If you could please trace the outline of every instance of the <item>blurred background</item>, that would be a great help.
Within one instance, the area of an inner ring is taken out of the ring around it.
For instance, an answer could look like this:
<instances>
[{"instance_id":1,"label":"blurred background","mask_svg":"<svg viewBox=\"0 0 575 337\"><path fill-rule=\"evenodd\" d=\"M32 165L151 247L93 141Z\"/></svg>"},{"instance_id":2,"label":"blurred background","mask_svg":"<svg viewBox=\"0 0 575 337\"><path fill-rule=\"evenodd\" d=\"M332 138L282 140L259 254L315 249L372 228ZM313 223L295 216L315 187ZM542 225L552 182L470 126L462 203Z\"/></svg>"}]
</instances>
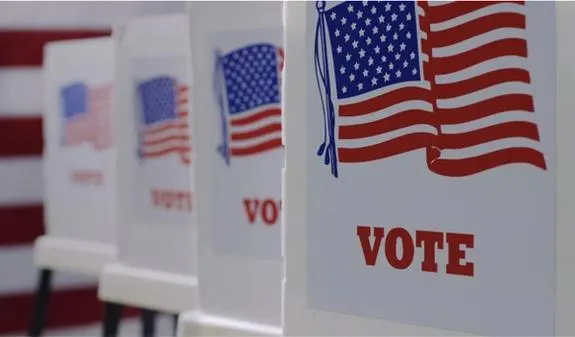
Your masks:
<instances>
[{"instance_id":1,"label":"blurred background","mask_svg":"<svg viewBox=\"0 0 575 337\"><path fill-rule=\"evenodd\" d=\"M37 271L33 266L32 246L34 241L44 230L43 216L42 147L42 110L43 94L42 63L43 45L48 42L67 39L109 35L113 23L132 17L155 14L184 12L184 2L159 1L155 2L47 2L0 2L0 335L24 335L28 328L37 280ZM72 274L57 272L47 320L47 327L52 335L100 335L99 324L104 310L97 299L96 280ZM159 322L158 335L167 335L162 331L172 331L167 316L164 322ZM137 331L129 332L132 327L123 325L122 334L138 335ZM137 310L126 310L125 316L136 316Z\"/></svg>"}]
</instances>

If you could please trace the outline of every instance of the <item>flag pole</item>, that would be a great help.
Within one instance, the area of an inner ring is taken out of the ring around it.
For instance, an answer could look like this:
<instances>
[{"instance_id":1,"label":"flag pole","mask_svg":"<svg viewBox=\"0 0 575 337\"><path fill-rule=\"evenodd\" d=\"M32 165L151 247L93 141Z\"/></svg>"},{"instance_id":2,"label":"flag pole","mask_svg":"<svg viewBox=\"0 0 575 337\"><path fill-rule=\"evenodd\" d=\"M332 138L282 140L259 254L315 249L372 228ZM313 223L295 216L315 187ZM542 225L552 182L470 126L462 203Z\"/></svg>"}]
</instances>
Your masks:
<instances>
[{"instance_id":1,"label":"flag pole","mask_svg":"<svg viewBox=\"0 0 575 337\"><path fill-rule=\"evenodd\" d=\"M215 51L215 59L216 61L214 75L214 89L221 117L222 144L219 145L217 151L221 154L225 161L227 166L231 165L230 164L228 141L228 128L225 108L224 105L222 89L222 84L221 80L223 76L222 72L221 61L221 55L219 51Z\"/></svg>"},{"instance_id":2,"label":"flag pole","mask_svg":"<svg viewBox=\"0 0 575 337\"><path fill-rule=\"evenodd\" d=\"M329 68L327 46L325 10L326 5L326 1L316 1L316 9L318 13L318 22L316 30L316 43L315 54L316 61L321 61L321 65L316 64L316 76L321 77L325 91L325 101L327 107L323 106L324 114L324 127L326 127L328 132L327 146L325 149L325 163L331 165L331 172L334 177L338 178L337 154L335 136L335 110L333 102L331 98L331 83L329 73ZM319 155L323 152L325 144L325 132L324 135L324 142L318 151ZM318 41L321 48L321 60L319 60L318 49Z\"/></svg>"}]
</instances>

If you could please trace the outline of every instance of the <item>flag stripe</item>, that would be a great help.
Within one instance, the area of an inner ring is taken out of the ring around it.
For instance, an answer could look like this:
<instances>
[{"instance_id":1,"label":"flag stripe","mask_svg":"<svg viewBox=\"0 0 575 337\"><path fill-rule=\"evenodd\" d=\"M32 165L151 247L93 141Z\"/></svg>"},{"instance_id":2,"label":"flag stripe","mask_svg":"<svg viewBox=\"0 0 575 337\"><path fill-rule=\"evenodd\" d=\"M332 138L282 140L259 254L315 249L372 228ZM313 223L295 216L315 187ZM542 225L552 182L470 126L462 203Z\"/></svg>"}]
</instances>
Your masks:
<instances>
[{"instance_id":1,"label":"flag stripe","mask_svg":"<svg viewBox=\"0 0 575 337\"><path fill-rule=\"evenodd\" d=\"M281 117L281 109L277 108L269 108L249 115L244 117L238 117L232 116L230 121L231 127L248 125L256 122L260 120L265 119L272 117Z\"/></svg>"},{"instance_id":2,"label":"flag stripe","mask_svg":"<svg viewBox=\"0 0 575 337\"><path fill-rule=\"evenodd\" d=\"M434 116L429 111L421 110L405 110L400 113L392 115L386 118L367 123L348 125L339 125L339 139L350 139L363 138L373 136L419 124L425 124L432 125L434 122Z\"/></svg>"},{"instance_id":3,"label":"flag stripe","mask_svg":"<svg viewBox=\"0 0 575 337\"><path fill-rule=\"evenodd\" d=\"M457 97L494 86L498 84L510 82L514 82L531 83L529 72L523 69L499 69L482 74L476 77L454 83L442 84L436 84L435 88L441 92L442 99L448 98Z\"/></svg>"},{"instance_id":4,"label":"flag stripe","mask_svg":"<svg viewBox=\"0 0 575 337\"><path fill-rule=\"evenodd\" d=\"M507 3L520 4L524 4L524 1L452 1L444 4L439 2L429 1L428 6L433 8L433 10L425 13L428 18L429 18L430 24L433 24L458 18L475 11L484 8L498 4Z\"/></svg>"},{"instance_id":5,"label":"flag stripe","mask_svg":"<svg viewBox=\"0 0 575 337\"><path fill-rule=\"evenodd\" d=\"M468 132L447 135L445 134L440 135L435 143L438 147L448 149L462 149L480 144L507 138L524 138L539 141L539 136L537 126L530 122L507 122L489 126L476 130Z\"/></svg>"},{"instance_id":6,"label":"flag stripe","mask_svg":"<svg viewBox=\"0 0 575 337\"><path fill-rule=\"evenodd\" d=\"M111 30L105 30L100 29L96 30L6 30L0 31L0 48L3 52L0 55L0 66L41 66L43 57L43 48L46 43L54 41L107 36L111 34Z\"/></svg>"},{"instance_id":7,"label":"flag stripe","mask_svg":"<svg viewBox=\"0 0 575 337\"><path fill-rule=\"evenodd\" d=\"M2 225L2 235L0 235L0 246L4 247L7 246L33 243L37 237L44 234L44 212L42 204L0 206L0 222Z\"/></svg>"},{"instance_id":8,"label":"flag stripe","mask_svg":"<svg viewBox=\"0 0 575 337\"><path fill-rule=\"evenodd\" d=\"M244 132L240 132L234 131L231 135L231 141L240 141L247 140L267 135L268 134L276 132L281 132L282 128L281 123L276 122L271 124L260 127L250 131Z\"/></svg>"},{"instance_id":9,"label":"flag stripe","mask_svg":"<svg viewBox=\"0 0 575 337\"><path fill-rule=\"evenodd\" d=\"M431 104L432 100L428 89L421 87L412 86L408 87L405 87L390 91L378 96L352 104L341 104L338 112L340 117L367 115L400 103L410 100L423 100Z\"/></svg>"},{"instance_id":10,"label":"flag stripe","mask_svg":"<svg viewBox=\"0 0 575 337\"><path fill-rule=\"evenodd\" d=\"M233 156L247 156L271 150L282 147L281 134L275 138L258 144L253 146L245 147L231 147L230 151Z\"/></svg>"},{"instance_id":11,"label":"flag stripe","mask_svg":"<svg viewBox=\"0 0 575 337\"><path fill-rule=\"evenodd\" d=\"M461 107L454 109L437 109L438 124L455 124L467 122L473 120L479 119L506 111L515 111L534 112L534 106L532 96L525 94L512 94L508 95L495 97Z\"/></svg>"},{"instance_id":12,"label":"flag stripe","mask_svg":"<svg viewBox=\"0 0 575 337\"><path fill-rule=\"evenodd\" d=\"M3 113L0 117L0 134L5 141L0 142L0 157L11 157L35 155L41 155L43 148L42 125L42 119L40 116L18 117L11 117Z\"/></svg>"},{"instance_id":13,"label":"flag stripe","mask_svg":"<svg viewBox=\"0 0 575 337\"><path fill-rule=\"evenodd\" d=\"M37 117L42 110L44 105L43 98L43 73L40 67L11 67L9 68L0 68L0 97L0 116L8 114L13 117L30 115Z\"/></svg>"},{"instance_id":14,"label":"flag stripe","mask_svg":"<svg viewBox=\"0 0 575 337\"><path fill-rule=\"evenodd\" d=\"M367 162L382 159L418 149L426 146L436 138L436 135L432 133L411 133L396 138L373 145L356 148L338 148L338 157L340 162L345 163L354 163Z\"/></svg>"}]
</instances>

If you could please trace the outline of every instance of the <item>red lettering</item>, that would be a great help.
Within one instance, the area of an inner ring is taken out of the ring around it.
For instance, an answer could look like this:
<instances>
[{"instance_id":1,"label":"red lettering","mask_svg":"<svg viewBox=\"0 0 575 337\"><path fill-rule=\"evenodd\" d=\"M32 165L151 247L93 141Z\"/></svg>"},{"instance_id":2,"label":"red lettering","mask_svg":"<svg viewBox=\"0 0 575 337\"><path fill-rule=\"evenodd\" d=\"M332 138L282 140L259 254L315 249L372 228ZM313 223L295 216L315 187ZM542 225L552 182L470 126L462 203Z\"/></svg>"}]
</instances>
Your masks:
<instances>
[{"instance_id":1,"label":"red lettering","mask_svg":"<svg viewBox=\"0 0 575 337\"><path fill-rule=\"evenodd\" d=\"M265 224L270 225L272 225L276 223L278 216L278 208L275 201L270 199L265 199L262 205L261 210L261 216Z\"/></svg>"},{"instance_id":2,"label":"red lettering","mask_svg":"<svg viewBox=\"0 0 575 337\"><path fill-rule=\"evenodd\" d=\"M357 226L357 235L359 238L365 261L367 265L371 266L375 265L379 251L380 247L384 234L384 228L378 227L374 227L373 230L375 238L372 246L370 242L371 230L373 228L366 226Z\"/></svg>"},{"instance_id":3,"label":"red lettering","mask_svg":"<svg viewBox=\"0 0 575 337\"><path fill-rule=\"evenodd\" d=\"M259 200L257 199L250 199L244 198L243 201L244 209L248 219L249 223L254 223L258 212L259 206Z\"/></svg>"},{"instance_id":4,"label":"red lettering","mask_svg":"<svg viewBox=\"0 0 575 337\"><path fill-rule=\"evenodd\" d=\"M385 243L385 250L386 256L388 261L391 266L397 269L405 269L410 266L414 258L414 252L415 248L411 236L407 230L398 227L390 230L387 236ZM403 241L402 242L402 257L400 258L398 257L397 246L399 240Z\"/></svg>"},{"instance_id":5,"label":"red lettering","mask_svg":"<svg viewBox=\"0 0 575 337\"><path fill-rule=\"evenodd\" d=\"M152 197L152 202L155 207L156 207L160 206L161 198L161 193L160 191L156 189L152 189L151 191Z\"/></svg>"},{"instance_id":6,"label":"red lettering","mask_svg":"<svg viewBox=\"0 0 575 337\"><path fill-rule=\"evenodd\" d=\"M151 189L150 192L152 205L157 208L168 210L181 211L191 211L191 195L189 192L172 190L170 189Z\"/></svg>"},{"instance_id":7,"label":"red lettering","mask_svg":"<svg viewBox=\"0 0 575 337\"><path fill-rule=\"evenodd\" d=\"M417 247L423 247L424 252L424 256L423 260L421 264L421 270L428 272L438 272L438 266L436 260L436 249L443 249L443 242L444 238L443 233L439 232L427 231L416 231L416 243Z\"/></svg>"},{"instance_id":8,"label":"red lettering","mask_svg":"<svg viewBox=\"0 0 575 337\"><path fill-rule=\"evenodd\" d=\"M446 273L450 274L466 276L474 276L474 263L468 262L461 265L461 260L464 260L466 256L466 252L461 248L461 244L469 248L474 248L474 236L470 234L450 233L445 234L448 247L448 262L446 268Z\"/></svg>"}]
</instances>

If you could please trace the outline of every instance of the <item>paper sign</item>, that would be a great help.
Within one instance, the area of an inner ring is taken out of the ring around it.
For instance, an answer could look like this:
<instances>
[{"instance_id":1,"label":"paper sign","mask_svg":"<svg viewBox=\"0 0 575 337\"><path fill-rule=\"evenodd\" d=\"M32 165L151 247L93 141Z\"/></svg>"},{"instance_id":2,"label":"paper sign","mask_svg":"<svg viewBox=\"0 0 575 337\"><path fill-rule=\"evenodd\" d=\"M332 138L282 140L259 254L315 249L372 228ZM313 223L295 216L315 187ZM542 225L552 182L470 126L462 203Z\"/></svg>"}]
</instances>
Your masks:
<instances>
[{"instance_id":1,"label":"paper sign","mask_svg":"<svg viewBox=\"0 0 575 337\"><path fill-rule=\"evenodd\" d=\"M309 308L485 335L550 335L554 334L555 283L555 237L556 119L555 10L553 3L367 1L317 2L307 4L307 64L300 65L307 70L307 140L309 144L307 171L308 247L308 302Z\"/></svg>"},{"instance_id":2,"label":"paper sign","mask_svg":"<svg viewBox=\"0 0 575 337\"><path fill-rule=\"evenodd\" d=\"M281 26L276 29L266 29L220 32L212 36L214 73L209 83L213 83L214 93L213 114L221 126L219 134L214 134L220 145L213 153L213 201L214 205L213 238L214 251L218 253L252 257L263 259L279 259L281 255L281 232L280 228L281 194L281 169L283 165L284 152L281 140L281 115L280 90L281 70L283 63L282 33Z\"/></svg>"},{"instance_id":3,"label":"paper sign","mask_svg":"<svg viewBox=\"0 0 575 337\"><path fill-rule=\"evenodd\" d=\"M185 59L168 58L164 59L142 58L131 60L133 80L133 94L135 104L134 121L137 128L137 140L133 155L137 158L138 164L135 173L137 183L132 189L138 216L142 222L175 223L189 223L193 200L191 189L191 174L190 167L192 160L191 121L189 107L189 83L187 77Z\"/></svg>"}]
</instances>

